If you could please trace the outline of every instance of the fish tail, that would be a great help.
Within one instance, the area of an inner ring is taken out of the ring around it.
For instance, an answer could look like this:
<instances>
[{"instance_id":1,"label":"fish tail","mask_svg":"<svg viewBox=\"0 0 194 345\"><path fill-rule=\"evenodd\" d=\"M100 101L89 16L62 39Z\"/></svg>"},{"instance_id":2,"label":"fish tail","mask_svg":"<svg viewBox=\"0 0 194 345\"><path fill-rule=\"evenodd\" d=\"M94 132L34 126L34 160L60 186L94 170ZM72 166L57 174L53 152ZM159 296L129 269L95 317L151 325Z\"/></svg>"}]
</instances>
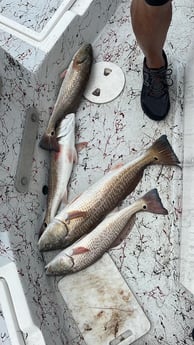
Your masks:
<instances>
[{"instance_id":1,"label":"fish tail","mask_svg":"<svg viewBox=\"0 0 194 345\"><path fill-rule=\"evenodd\" d=\"M162 135L160 138L155 141L148 151L150 152L153 157L153 163L157 164L172 165L178 165L181 163L180 162L173 150L172 147L169 142L166 135Z\"/></svg>"},{"instance_id":2,"label":"fish tail","mask_svg":"<svg viewBox=\"0 0 194 345\"><path fill-rule=\"evenodd\" d=\"M159 214L167 215L168 213L168 212L164 207L162 203L159 195L157 189L152 189L142 197L143 203L143 210L149 212Z\"/></svg>"},{"instance_id":3,"label":"fish tail","mask_svg":"<svg viewBox=\"0 0 194 345\"><path fill-rule=\"evenodd\" d=\"M59 144L55 135L55 134L53 135L45 133L42 137L40 141L39 146L43 149L50 151L54 151L59 152L60 149Z\"/></svg>"}]
</instances>

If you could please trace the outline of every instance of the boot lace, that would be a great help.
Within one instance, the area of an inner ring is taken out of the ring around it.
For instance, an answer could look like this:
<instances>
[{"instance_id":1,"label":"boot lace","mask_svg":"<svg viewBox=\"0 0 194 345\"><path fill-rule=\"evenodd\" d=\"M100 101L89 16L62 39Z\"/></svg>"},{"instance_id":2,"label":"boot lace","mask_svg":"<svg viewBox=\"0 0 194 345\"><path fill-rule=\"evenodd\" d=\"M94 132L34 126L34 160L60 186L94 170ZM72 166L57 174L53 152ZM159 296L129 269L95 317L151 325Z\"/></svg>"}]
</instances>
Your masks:
<instances>
[{"instance_id":1,"label":"boot lace","mask_svg":"<svg viewBox=\"0 0 194 345\"><path fill-rule=\"evenodd\" d=\"M157 71L152 70L149 70L149 72L145 71L144 72L144 84L147 88L148 86L148 95L155 97L160 97L168 91L168 87L173 85L173 81L171 77L172 73L172 69L168 68L170 69L156 70Z\"/></svg>"}]
</instances>

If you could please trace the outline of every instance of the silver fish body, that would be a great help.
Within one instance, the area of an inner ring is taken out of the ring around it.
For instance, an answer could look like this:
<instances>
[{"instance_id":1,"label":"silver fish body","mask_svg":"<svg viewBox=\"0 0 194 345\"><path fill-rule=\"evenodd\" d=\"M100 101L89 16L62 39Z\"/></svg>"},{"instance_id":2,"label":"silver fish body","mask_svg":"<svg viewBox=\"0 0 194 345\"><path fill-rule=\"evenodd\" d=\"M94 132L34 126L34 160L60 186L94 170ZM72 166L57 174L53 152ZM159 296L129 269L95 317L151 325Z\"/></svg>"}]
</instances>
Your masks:
<instances>
[{"instance_id":1,"label":"silver fish body","mask_svg":"<svg viewBox=\"0 0 194 345\"><path fill-rule=\"evenodd\" d=\"M78 50L75 54L68 68L63 81L55 104L46 130L40 141L40 147L47 150L53 151L59 151L59 147L56 138L56 129L62 119L68 114L76 111L79 105L82 96L88 81L91 69L93 57L92 47L91 44L84 43Z\"/></svg>"},{"instance_id":2,"label":"silver fish body","mask_svg":"<svg viewBox=\"0 0 194 345\"><path fill-rule=\"evenodd\" d=\"M151 164L179 165L179 161L172 149L165 135L156 140L150 148L136 159L110 172L91 186L76 199L65 207L53 220L49 225L44 233L41 237L38 244L41 251L54 249L65 248L76 240L96 227L108 213L112 211L125 197L133 191L140 180L146 167Z\"/></svg>"},{"instance_id":3,"label":"silver fish body","mask_svg":"<svg viewBox=\"0 0 194 345\"><path fill-rule=\"evenodd\" d=\"M67 204L67 188L68 184L72 171L74 162L77 160L77 152L75 146L75 114L71 113L66 116L62 121L57 131L57 138L59 145L59 152L52 151L51 154L50 166L49 183L47 202L47 208L43 224L40 230L39 236L44 232L47 226L55 216L58 210L61 203Z\"/></svg>"},{"instance_id":4,"label":"silver fish body","mask_svg":"<svg viewBox=\"0 0 194 345\"><path fill-rule=\"evenodd\" d=\"M64 250L51 261L46 267L46 273L49 275L63 275L65 274L79 271L87 267L99 259L112 245L129 225L132 216L139 211L145 211L164 215L169 214L162 204L160 198L156 189L149 192L141 198L136 201L131 205L119 211L112 214L104 219L95 229L80 240Z\"/></svg>"}]
</instances>

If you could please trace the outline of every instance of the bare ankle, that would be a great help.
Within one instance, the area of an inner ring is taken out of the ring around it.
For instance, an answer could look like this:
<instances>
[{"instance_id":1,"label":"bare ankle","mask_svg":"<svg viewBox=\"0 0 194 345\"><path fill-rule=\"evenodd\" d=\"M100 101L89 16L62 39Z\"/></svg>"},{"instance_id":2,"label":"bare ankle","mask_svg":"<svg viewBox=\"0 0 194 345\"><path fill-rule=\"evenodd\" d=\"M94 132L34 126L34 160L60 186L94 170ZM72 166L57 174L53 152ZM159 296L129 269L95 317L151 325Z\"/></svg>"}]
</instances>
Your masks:
<instances>
[{"instance_id":1,"label":"bare ankle","mask_svg":"<svg viewBox=\"0 0 194 345\"><path fill-rule=\"evenodd\" d=\"M161 55L155 56L157 55L151 56L147 55L146 58L146 64L148 68L152 68L152 69L156 68L160 68L164 66L165 66L165 61L163 55Z\"/></svg>"}]
</instances>

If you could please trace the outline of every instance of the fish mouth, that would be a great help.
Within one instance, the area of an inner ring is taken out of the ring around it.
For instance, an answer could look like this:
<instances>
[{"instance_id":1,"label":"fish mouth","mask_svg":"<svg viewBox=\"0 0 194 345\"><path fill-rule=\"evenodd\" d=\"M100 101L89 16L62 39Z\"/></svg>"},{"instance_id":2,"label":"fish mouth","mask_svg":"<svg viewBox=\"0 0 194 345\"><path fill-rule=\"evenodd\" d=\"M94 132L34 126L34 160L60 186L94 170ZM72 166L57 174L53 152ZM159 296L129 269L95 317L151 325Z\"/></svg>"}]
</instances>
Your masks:
<instances>
[{"instance_id":1,"label":"fish mouth","mask_svg":"<svg viewBox=\"0 0 194 345\"><path fill-rule=\"evenodd\" d=\"M38 242L38 247L40 251L46 251L58 249L65 247L63 246L66 241L66 237L68 234L68 230L66 224L62 222L59 220L55 220L55 221L50 223L40 238Z\"/></svg>"},{"instance_id":2,"label":"fish mouth","mask_svg":"<svg viewBox=\"0 0 194 345\"><path fill-rule=\"evenodd\" d=\"M52 243L45 243L44 238L41 237L43 236L41 236L38 242L38 248L40 252L44 251L48 251L52 249L53 248Z\"/></svg>"},{"instance_id":3,"label":"fish mouth","mask_svg":"<svg viewBox=\"0 0 194 345\"><path fill-rule=\"evenodd\" d=\"M46 275L51 275L60 276L65 275L71 271L73 269L74 265L74 259L70 256L66 254L65 254L64 258L56 258L45 266L45 269ZM68 260L67 263L67 267L66 264L66 260Z\"/></svg>"},{"instance_id":4,"label":"fish mouth","mask_svg":"<svg viewBox=\"0 0 194 345\"><path fill-rule=\"evenodd\" d=\"M48 266L48 268L46 265L45 270L45 272L47 276L51 276L55 275L56 276L61 276L66 274L59 271L56 270L56 271L52 269Z\"/></svg>"}]
</instances>

